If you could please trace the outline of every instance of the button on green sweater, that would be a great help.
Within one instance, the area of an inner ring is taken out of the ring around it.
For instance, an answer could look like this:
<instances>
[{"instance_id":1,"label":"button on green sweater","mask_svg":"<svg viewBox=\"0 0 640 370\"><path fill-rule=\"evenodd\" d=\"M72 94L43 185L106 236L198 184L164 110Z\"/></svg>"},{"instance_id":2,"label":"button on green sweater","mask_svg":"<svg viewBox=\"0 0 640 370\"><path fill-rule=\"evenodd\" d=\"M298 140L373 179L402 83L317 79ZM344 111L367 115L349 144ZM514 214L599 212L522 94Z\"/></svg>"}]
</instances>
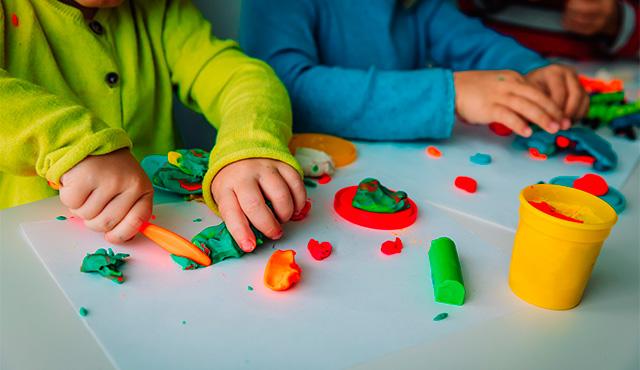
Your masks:
<instances>
[{"instance_id":1,"label":"button on green sweater","mask_svg":"<svg viewBox=\"0 0 640 370\"><path fill-rule=\"evenodd\" d=\"M126 0L119 7L99 10L92 21L85 20L79 10L55 0L0 0L0 209L41 199L57 193L46 185L48 180L57 184L62 175L87 156L104 154L128 146L138 159L150 154L164 153L176 147L176 136L172 114L172 100L174 88L180 100L192 109L203 114L219 131L203 185L205 201L216 210L209 188L214 175L227 164L243 159L255 157L277 159L300 169L287 148L291 133L290 103L285 89L269 67L262 62L245 56L234 41L216 39L211 32L211 26L189 0Z\"/></svg>"}]
</instances>

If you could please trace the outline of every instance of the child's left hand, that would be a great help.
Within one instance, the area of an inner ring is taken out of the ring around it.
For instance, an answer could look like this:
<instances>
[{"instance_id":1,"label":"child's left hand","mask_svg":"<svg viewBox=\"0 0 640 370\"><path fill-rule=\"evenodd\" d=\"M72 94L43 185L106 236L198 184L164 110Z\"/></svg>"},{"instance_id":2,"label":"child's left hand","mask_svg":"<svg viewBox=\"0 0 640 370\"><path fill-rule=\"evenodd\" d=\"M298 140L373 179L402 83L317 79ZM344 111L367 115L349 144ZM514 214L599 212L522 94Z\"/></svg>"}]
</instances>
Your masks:
<instances>
[{"instance_id":1,"label":"child's left hand","mask_svg":"<svg viewBox=\"0 0 640 370\"><path fill-rule=\"evenodd\" d=\"M295 169L285 163L276 160L260 158L253 158L239 161L228 165L218 172L211 185L211 191L229 231L242 250L250 253L256 246L255 236L250 228L251 224L272 240L279 239L282 235L281 223L288 222L293 215L299 213L303 208L306 202L306 191L302 178ZM266 200L271 202L274 212L267 207Z\"/></svg>"},{"instance_id":2,"label":"child's left hand","mask_svg":"<svg viewBox=\"0 0 640 370\"><path fill-rule=\"evenodd\" d=\"M531 83L537 86L550 97L557 105L563 109L566 118L573 119L577 119L583 117L587 112L589 105L589 97L579 81L577 73L571 68L566 66L555 64L554 64L531 71L526 75L526 79ZM560 128L564 130L570 128L570 122Z\"/></svg>"}]
</instances>

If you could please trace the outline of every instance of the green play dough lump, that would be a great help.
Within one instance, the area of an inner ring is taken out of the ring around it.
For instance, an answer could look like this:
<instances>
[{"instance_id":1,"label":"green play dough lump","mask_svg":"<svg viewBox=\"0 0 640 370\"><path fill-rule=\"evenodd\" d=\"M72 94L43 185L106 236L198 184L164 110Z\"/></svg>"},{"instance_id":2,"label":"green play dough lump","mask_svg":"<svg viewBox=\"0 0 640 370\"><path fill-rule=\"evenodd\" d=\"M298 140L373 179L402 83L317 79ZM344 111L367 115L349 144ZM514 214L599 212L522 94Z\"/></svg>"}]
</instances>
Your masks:
<instances>
[{"instance_id":1,"label":"green play dough lump","mask_svg":"<svg viewBox=\"0 0 640 370\"><path fill-rule=\"evenodd\" d=\"M369 212L380 213L395 213L409 208L409 204L407 200L407 194L402 191L394 192L383 186L378 180L371 178L366 178L359 183L357 191L352 202L353 207Z\"/></svg>"},{"instance_id":2,"label":"green play dough lump","mask_svg":"<svg viewBox=\"0 0 640 370\"><path fill-rule=\"evenodd\" d=\"M95 272L119 284L123 283L125 279L123 273L119 271L120 267L126 263L125 258L129 257L129 254L119 253L114 253L110 247L107 252L107 250L100 248L94 254L88 253L84 258L80 270L82 272L91 273Z\"/></svg>"},{"instance_id":3,"label":"green play dough lump","mask_svg":"<svg viewBox=\"0 0 640 370\"><path fill-rule=\"evenodd\" d=\"M207 227L191 239L192 243L205 253L211 257L212 265L228 258L238 258L245 254L235 241L228 230L224 222L215 226ZM196 268L204 267L189 259L171 254L171 258L185 270L198 269ZM252 226L252 230L256 238L256 246L263 244L265 240L265 236L259 231Z\"/></svg>"},{"instance_id":4,"label":"green play dough lump","mask_svg":"<svg viewBox=\"0 0 640 370\"><path fill-rule=\"evenodd\" d=\"M198 194L202 193L201 187L190 190L181 185L180 182L184 184L202 184L203 177L201 176L186 174L178 168L167 162L154 173L152 180L153 184L157 186L179 194Z\"/></svg>"},{"instance_id":5,"label":"green play dough lump","mask_svg":"<svg viewBox=\"0 0 640 370\"><path fill-rule=\"evenodd\" d=\"M177 157L176 163L172 163L185 174L196 176L203 178L208 168L209 156L209 152L199 149L180 149L173 151L179 153Z\"/></svg>"}]
</instances>

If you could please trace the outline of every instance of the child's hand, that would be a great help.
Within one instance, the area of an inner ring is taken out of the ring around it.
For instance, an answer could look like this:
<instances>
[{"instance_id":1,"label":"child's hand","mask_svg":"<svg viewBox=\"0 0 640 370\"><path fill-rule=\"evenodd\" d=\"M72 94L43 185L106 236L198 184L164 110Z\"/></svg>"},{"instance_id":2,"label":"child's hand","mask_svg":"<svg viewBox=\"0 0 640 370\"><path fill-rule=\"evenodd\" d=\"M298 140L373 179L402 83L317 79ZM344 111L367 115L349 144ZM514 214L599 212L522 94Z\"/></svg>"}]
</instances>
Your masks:
<instances>
[{"instance_id":1,"label":"child's hand","mask_svg":"<svg viewBox=\"0 0 640 370\"><path fill-rule=\"evenodd\" d=\"M526 79L533 84L537 86L549 96L563 111L564 117L571 119L576 118L580 118L586 114L589 106L589 99L588 95L580 83L576 72L570 67L555 64L531 71L526 75ZM563 120L562 130L570 128L570 120Z\"/></svg>"},{"instance_id":2,"label":"child's hand","mask_svg":"<svg viewBox=\"0 0 640 370\"><path fill-rule=\"evenodd\" d=\"M280 224L289 221L292 216L302 210L306 202L306 190L303 182L297 171L290 166L280 161L269 159L254 158L243 160L227 165L215 177L211 186L211 191L229 231L240 247L246 252L251 252L256 246L255 236L249 227L250 223L270 239L279 239L282 235L282 229ZM266 200L271 201L275 216L266 204Z\"/></svg>"},{"instance_id":3,"label":"child's hand","mask_svg":"<svg viewBox=\"0 0 640 370\"><path fill-rule=\"evenodd\" d=\"M152 211L153 189L149 179L128 149L121 149L108 154L87 157L61 177L60 199L62 203L70 209L71 213L84 220L86 226L96 231L105 232L105 239L112 243L121 243L127 241L137 234L139 227L150 218Z\"/></svg>"},{"instance_id":4,"label":"child's hand","mask_svg":"<svg viewBox=\"0 0 640 370\"><path fill-rule=\"evenodd\" d=\"M619 5L617 0L567 0L563 17L563 23L566 30L582 35L591 36L598 34L603 34L614 37L618 32Z\"/></svg>"},{"instance_id":5,"label":"child's hand","mask_svg":"<svg viewBox=\"0 0 640 370\"><path fill-rule=\"evenodd\" d=\"M456 94L455 101L456 113L467 122L485 124L496 121L502 123L512 129L516 134L527 137L531 135L532 131L527 122L533 122L548 132L555 133L560 129L563 118L563 112L551 99L517 72L508 70L500 71L467 71L454 73L454 81ZM571 123L567 121L562 124L568 125Z\"/></svg>"}]
</instances>

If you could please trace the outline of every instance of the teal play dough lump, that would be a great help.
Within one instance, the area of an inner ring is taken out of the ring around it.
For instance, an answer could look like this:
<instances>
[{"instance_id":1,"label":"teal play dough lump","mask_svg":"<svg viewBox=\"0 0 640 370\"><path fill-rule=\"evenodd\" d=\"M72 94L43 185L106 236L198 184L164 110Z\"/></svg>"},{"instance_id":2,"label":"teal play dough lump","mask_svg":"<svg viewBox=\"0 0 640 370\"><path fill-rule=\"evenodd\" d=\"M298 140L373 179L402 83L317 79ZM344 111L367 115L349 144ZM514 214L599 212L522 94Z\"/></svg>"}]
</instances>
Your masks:
<instances>
[{"instance_id":1,"label":"teal play dough lump","mask_svg":"<svg viewBox=\"0 0 640 370\"><path fill-rule=\"evenodd\" d=\"M179 194L201 194L202 192L201 185L203 178L199 176L186 174L176 167L167 162L160 167L154 174L152 180L153 185Z\"/></svg>"},{"instance_id":2,"label":"teal play dough lump","mask_svg":"<svg viewBox=\"0 0 640 370\"><path fill-rule=\"evenodd\" d=\"M197 176L203 178L208 168L209 156L209 152L199 149L180 149L168 153L168 161L173 165L179 169L185 174Z\"/></svg>"},{"instance_id":3,"label":"teal play dough lump","mask_svg":"<svg viewBox=\"0 0 640 370\"><path fill-rule=\"evenodd\" d=\"M491 163L492 161L492 157L488 154L480 153L476 153L470 157L470 161L475 164L482 165L487 165Z\"/></svg>"},{"instance_id":4,"label":"teal play dough lump","mask_svg":"<svg viewBox=\"0 0 640 370\"><path fill-rule=\"evenodd\" d=\"M192 238L191 242L211 258L212 264L215 264L227 258L237 258L242 257L245 253L238 245L233 238L227 228L224 222L215 226L211 226L206 228ZM191 270L203 267L190 259L172 254L171 258L185 270ZM260 231L251 226L251 228L256 238L256 246L262 245L266 238Z\"/></svg>"},{"instance_id":5,"label":"teal play dough lump","mask_svg":"<svg viewBox=\"0 0 640 370\"><path fill-rule=\"evenodd\" d=\"M608 185L608 191L603 195L597 196L601 199L608 203L615 211L618 214L622 213L626 207L626 199L622 193L616 189ZM550 184L565 186L574 188L574 182L580 178L576 176L559 176L550 180Z\"/></svg>"},{"instance_id":6,"label":"teal play dough lump","mask_svg":"<svg viewBox=\"0 0 640 370\"><path fill-rule=\"evenodd\" d=\"M432 241L428 254L431 271L431 276L433 285L435 300L437 302L455 305L463 305L465 298L465 288L460 264L455 244L450 238L442 237Z\"/></svg>"},{"instance_id":7,"label":"teal play dough lump","mask_svg":"<svg viewBox=\"0 0 640 370\"><path fill-rule=\"evenodd\" d=\"M407 200L407 194L402 191L394 192L383 186L378 180L371 178L366 178L359 183L357 191L352 202L352 206L365 211L377 213L395 213L406 209L410 206Z\"/></svg>"},{"instance_id":8,"label":"teal play dough lump","mask_svg":"<svg viewBox=\"0 0 640 370\"><path fill-rule=\"evenodd\" d=\"M84 258L80 270L82 272L91 273L95 272L119 284L124 283L124 277L123 273L119 271L120 267L125 264L125 260L130 254L119 253L115 254L111 248L107 250L100 248L94 253L88 253Z\"/></svg>"}]
</instances>

